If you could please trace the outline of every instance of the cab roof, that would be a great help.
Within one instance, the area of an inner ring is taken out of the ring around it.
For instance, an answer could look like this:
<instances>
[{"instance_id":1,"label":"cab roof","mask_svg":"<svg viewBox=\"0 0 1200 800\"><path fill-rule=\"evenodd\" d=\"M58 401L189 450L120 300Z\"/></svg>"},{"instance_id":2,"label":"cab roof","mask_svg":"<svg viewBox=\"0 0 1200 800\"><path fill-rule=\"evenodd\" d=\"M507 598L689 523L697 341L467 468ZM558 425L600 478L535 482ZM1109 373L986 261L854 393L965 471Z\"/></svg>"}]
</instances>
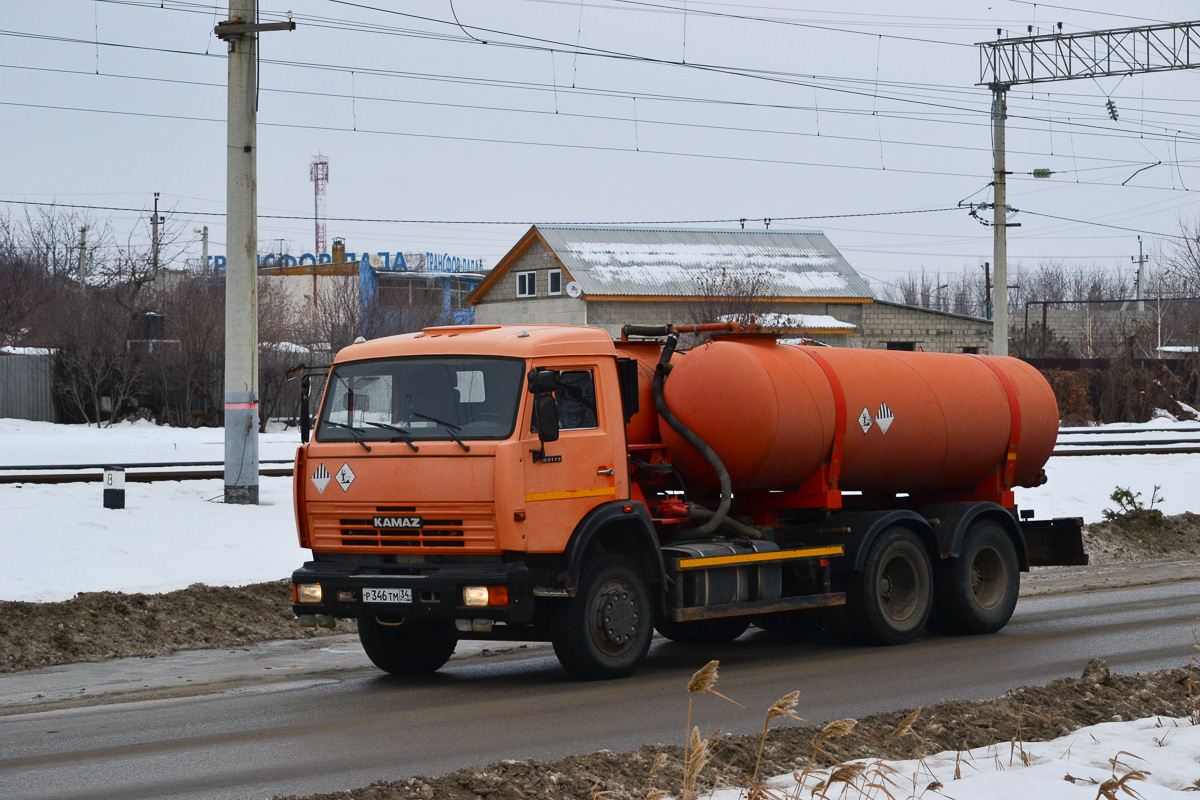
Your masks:
<instances>
[{"instance_id":1,"label":"cab roof","mask_svg":"<svg viewBox=\"0 0 1200 800\"><path fill-rule=\"evenodd\" d=\"M483 355L527 358L555 356L614 356L616 351L610 335L604 329L569 325L466 325L425 328L422 332L379 338L348 346L337 354L335 363L404 356L453 355Z\"/></svg>"}]
</instances>

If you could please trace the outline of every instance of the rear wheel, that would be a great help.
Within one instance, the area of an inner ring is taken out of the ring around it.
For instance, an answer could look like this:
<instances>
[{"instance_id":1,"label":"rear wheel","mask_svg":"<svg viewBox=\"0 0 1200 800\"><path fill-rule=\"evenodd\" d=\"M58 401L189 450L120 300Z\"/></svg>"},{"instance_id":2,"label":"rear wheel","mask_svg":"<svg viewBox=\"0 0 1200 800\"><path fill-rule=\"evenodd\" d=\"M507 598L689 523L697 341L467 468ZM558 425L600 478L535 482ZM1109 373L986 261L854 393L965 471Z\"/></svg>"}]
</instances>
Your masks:
<instances>
[{"instance_id":1,"label":"rear wheel","mask_svg":"<svg viewBox=\"0 0 1200 800\"><path fill-rule=\"evenodd\" d=\"M917 636L926 624L932 605L932 570L928 554L919 537L907 528L894 526L884 530L876 539L868 552L862 572L851 575L847 581L845 618L854 637L868 644L898 644L910 641Z\"/></svg>"},{"instance_id":2,"label":"rear wheel","mask_svg":"<svg viewBox=\"0 0 1200 800\"><path fill-rule=\"evenodd\" d=\"M679 642L694 642L717 643L729 642L738 638L748 629L750 622L749 617L740 616L708 620L681 622L661 618L655 623L655 628L663 637Z\"/></svg>"},{"instance_id":3,"label":"rear wheel","mask_svg":"<svg viewBox=\"0 0 1200 800\"><path fill-rule=\"evenodd\" d=\"M968 528L960 557L939 563L935 578L935 600L939 630L956 634L983 634L996 632L1005 626L1011 617L1019 595L1019 565L1013 541L1000 523L985 519L976 521Z\"/></svg>"},{"instance_id":4,"label":"rear wheel","mask_svg":"<svg viewBox=\"0 0 1200 800\"><path fill-rule=\"evenodd\" d=\"M576 677L587 680L611 679L630 675L640 666L649 648L653 629L653 613L648 586L640 568L624 555L613 554L598 557L586 565L581 574L576 596L560 606L551 617L551 638L555 653L563 667Z\"/></svg>"},{"instance_id":5,"label":"rear wheel","mask_svg":"<svg viewBox=\"0 0 1200 800\"><path fill-rule=\"evenodd\" d=\"M369 613L360 617L358 621L359 638L367 655L380 670L397 675L414 675L434 672L448 661L457 644L457 636L452 622L426 622L406 620L402 622L393 622Z\"/></svg>"}]
</instances>

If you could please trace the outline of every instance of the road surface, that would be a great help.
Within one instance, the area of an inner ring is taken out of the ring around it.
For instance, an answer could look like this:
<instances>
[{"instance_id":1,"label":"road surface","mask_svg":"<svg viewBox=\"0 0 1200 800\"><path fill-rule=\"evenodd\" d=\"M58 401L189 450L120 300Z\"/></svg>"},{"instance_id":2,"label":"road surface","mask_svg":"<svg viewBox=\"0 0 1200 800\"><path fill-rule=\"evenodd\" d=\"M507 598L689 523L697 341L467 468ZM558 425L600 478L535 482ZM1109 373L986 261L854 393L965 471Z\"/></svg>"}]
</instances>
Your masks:
<instances>
[{"instance_id":1,"label":"road surface","mask_svg":"<svg viewBox=\"0 0 1200 800\"><path fill-rule=\"evenodd\" d=\"M321 656L341 661L327 668L294 662L301 650L280 651L277 665L255 661L237 681L226 676L197 695L195 687L222 670L222 653L184 654L159 662L157 675L146 679L145 697L47 711L9 705L0 718L0 798L257 798L343 789L420 774L433 775L505 759L550 758L605 749L623 751L648 743L682 742L688 677L711 657L721 659L720 691L744 705L743 709L710 696L700 697L693 719L706 732L718 727L733 734L760 730L766 707L793 688L802 691L797 712L812 722L929 704L948 699L983 699L1018 686L1078 675L1089 658L1104 657L1114 671L1127 673L1187 664L1200 611L1200 580L1164 585L1022 599L1010 625L998 635L973 638L927 637L909 645L890 648L851 648L823 640L788 642L760 632L718 647L656 642L644 668L630 680L600 683L570 682L546 647L536 646L495 657L474 656L455 661L433 677L407 682L383 676L363 664L361 651L342 640ZM0 677L0 698L28 691L32 680L52 684L160 660L62 668Z\"/></svg>"}]
</instances>

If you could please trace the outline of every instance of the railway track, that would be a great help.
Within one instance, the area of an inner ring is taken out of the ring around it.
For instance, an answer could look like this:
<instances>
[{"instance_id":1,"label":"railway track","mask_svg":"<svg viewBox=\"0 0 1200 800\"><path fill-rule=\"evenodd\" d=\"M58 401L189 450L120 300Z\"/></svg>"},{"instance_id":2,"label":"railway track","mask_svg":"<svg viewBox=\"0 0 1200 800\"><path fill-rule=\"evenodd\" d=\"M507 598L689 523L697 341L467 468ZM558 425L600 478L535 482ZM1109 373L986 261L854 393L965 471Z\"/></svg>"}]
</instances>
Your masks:
<instances>
[{"instance_id":1,"label":"railway track","mask_svg":"<svg viewBox=\"0 0 1200 800\"><path fill-rule=\"evenodd\" d=\"M1064 428L1059 430L1059 438L1053 453L1054 457L1072 457L1114 455L1151 455L1200 454L1200 426L1177 426L1168 428L1142 428L1117 430L1102 428ZM47 464L0 467L0 484L30 483L43 484L89 482L98 482L108 464ZM223 478L223 462L145 462L124 464L126 482L185 481ZM260 475L264 477L280 477L293 475L292 459L260 460Z\"/></svg>"},{"instance_id":2,"label":"railway track","mask_svg":"<svg viewBox=\"0 0 1200 800\"><path fill-rule=\"evenodd\" d=\"M82 465L29 465L0 467L0 484L46 484L92 482L100 482L105 469L114 464L86 464ZM148 462L119 465L125 468L125 482L143 482L215 479L224 477L223 462ZM260 460L260 477L290 476L293 472L293 461L289 459Z\"/></svg>"}]
</instances>

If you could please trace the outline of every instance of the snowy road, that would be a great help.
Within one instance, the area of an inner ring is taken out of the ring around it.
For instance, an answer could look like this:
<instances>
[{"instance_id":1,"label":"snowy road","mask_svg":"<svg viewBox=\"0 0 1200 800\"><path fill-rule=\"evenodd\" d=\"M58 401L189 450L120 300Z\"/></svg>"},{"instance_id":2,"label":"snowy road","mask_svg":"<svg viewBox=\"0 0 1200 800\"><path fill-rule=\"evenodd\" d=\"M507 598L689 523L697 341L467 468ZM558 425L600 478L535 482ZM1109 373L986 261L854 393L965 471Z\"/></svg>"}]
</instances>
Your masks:
<instances>
[{"instance_id":1,"label":"snowy road","mask_svg":"<svg viewBox=\"0 0 1200 800\"><path fill-rule=\"evenodd\" d=\"M490 659L466 658L426 679L407 683L385 678L367 667L321 672L297 670L294 679L238 688L214 695L154 700L0 717L0 796L7 798L260 798L276 793L330 791L416 774L437 774L507 758L547 758L602 749L627 750L649 742L677 743L682 736L688 677L709 658L721 659L721 691L745 705L744 710L717 700L699 703L694 721L704 729L747 733L761 727L764 709L789 690L802 690L798 713L812 721L960 699L992 697L1012 687L1078 675L1089 658L1105 657L1114 671L1126 673L1186 664L1191 654L1192 630L1200 613L1200 581L1160 586L1022 600L1010 625L998 635L976 638L928 638L897 648L849 648L818 640L789 644L759 633L722 647L656 644L643 671L620 683L571 683L546 649ZM259 665L285 671L303 651L289 651L289 656Z\"/></svg>"}]
</instances>

